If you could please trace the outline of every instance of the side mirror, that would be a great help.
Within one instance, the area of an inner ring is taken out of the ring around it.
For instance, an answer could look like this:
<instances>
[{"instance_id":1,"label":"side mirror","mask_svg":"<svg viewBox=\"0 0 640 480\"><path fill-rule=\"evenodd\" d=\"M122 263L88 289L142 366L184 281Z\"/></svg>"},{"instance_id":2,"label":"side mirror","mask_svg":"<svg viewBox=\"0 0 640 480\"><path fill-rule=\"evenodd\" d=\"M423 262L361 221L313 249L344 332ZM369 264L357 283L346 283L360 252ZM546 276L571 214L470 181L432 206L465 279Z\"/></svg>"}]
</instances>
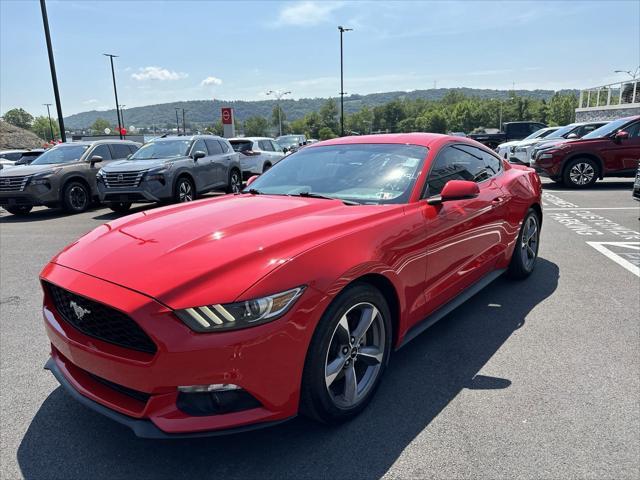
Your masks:
<instances>
[{"instance_id":1,"label":"side mirror","mask_svg":"<svg viewBox=\"0 0 640 480\"><path fill-rule=\"evenodd\" d=\"M286 154L289 150L287 147L283 147L282 151Z\"/></svg>"},{"instance_id":2,"label":"side mirror","mask_svg":"<svg viewBox=\"0 0 640 480\"><path fill-rule=\"evenodd\" d=\"M99 163L103 161L103 157L96 155L95 155L91 157L90 162L91 167L92 167L97 163Z\"/></svg>"},{"instance_id":3,"label":"side mirror","mask_svg":"<svg viewBox=\"0 0 640 480\"><path fill-rule=\"evenodd\" d=\"M197 151L193 153L192 158L196 161L201 158L203 158L206 156L205 152L201 151Z\"/></svg>"},{"instance_id":4,"label":"side mirror","mask_svg":"<svg viewBox=\"0 0 640 480\"><path fill-rule=\"evenodd\" d=\"M444 186L440 194L427 199L427 204L434 205L453 200L469 199L477 197L480 193L479 188L477 183L471 181L461 180L450 180Z\"/></svg>"},{"instance_id":5,"label":"side mirror","mask_svg":"<svg viewBox=\"0 0 640 480\"><path fill-rule=\"evenodd\" d=\"M258 175L253 175L248 179L246 183L246 187L248 187L260 176Z\"/></svg>"},{"instance_id":6,"label":"side mirror","mask_svg":"<svg viewBox=\"0 0 640 480\"><path fill-rule=\"evenodd\" d=\"M570 134L565 138L570 139L576 139L580 137L575 133L572 133Z\"/></svg>"},{"instance_id":7,"label":"side mirror","mask_svg":"<svg viewBox=\"0 0 640 480\"><path fill-rule=\"evenodd\" d=\"M614 139L617 141L625 140L629 138L629 133L626 131L620 131L615 134Z\"/></svg>"}]
</instances>

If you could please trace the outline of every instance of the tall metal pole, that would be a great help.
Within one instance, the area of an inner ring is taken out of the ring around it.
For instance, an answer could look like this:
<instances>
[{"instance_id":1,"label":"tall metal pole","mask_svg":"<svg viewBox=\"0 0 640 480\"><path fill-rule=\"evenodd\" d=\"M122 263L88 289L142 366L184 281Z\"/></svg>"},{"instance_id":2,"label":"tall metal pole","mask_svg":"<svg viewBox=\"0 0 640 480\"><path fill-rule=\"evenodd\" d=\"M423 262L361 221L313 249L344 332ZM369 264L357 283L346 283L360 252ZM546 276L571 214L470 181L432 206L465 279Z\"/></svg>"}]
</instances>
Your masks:
<instances>
[{"instance_id":1,"label":"tall metal pole","mask_svg":"<svg viewBox=\"0 0 640 480\"><path fill-rule=\"evenodd\" d=\"M178 111L181 109L174 107L175 108L176 118L176 134L179 135L180 131L179 122Z\"/></svg>"},{"instance_id":2,"label":"tall metal pole","mask_svg":"<svg viewBox=\"0 0 640 480\"><path fill-rule=\"evenodd\" d=\"M341 115L340 119L341 131L341 136L344 136L344 88L343 65L343 32L354 30L350 28L346 28L342 26L337 26L340 33L340 81L341 89L340 87L341 107Z\"/></svg>"},{"instance_id":3,"label":"tall metal pole","mask_svg":"<svg viewBox=\"0 0 640 480\"><path fill-rule=\"evenodd\" d=\"M122 127L126 129L126 127L124 117L124 107L127 105L119 105L121 118L122 122Z\"/></svg>"},{"instance_id":4,"label":"tall metal pole","mask_svg":"<svg viewBox=\"0 0 640 480\"><path fill-rule=\"evenodd\" d=\"M183 125L183 134L186 135L186 129L185 114L185 110L183 107L182 111Z\"/></svg>"},{"instance_id":5,"label":"tall metal pole","mask_svg":"<svg viewBox=\"0 0 640 480\"><path fill-rule=\"evenodd\" d=\"M43 105L47 107L48 117L50 128L51 141L54 141L55 137L54 138L54 133L52 123L50 112L50 106L53 104L48 103L44 104Z\"/></svg>"},{"instance_id":6,"label":"tall metal pole","mask_svg":"<svg viewBox=\"0 0 640 480\"><path fill-rule=\"evenodd\" d=\"M43 21L48 54L49 61L54 93L61 137L62 142L66 142L66 136L61 106L60 96L58 87L57 78L50 34L48 19L45 0L40 0L40 3Z\"/></svg>"},{"instance_id":7,"label":"tall metal pole","mask_svg":"<svg viewBox=\"0 0 640 480\"><path fill-rule=\"evenodd\" d=\"M279 136L282 136L282 126L281 113L280 101L285 95L290 94L291 94L291 91L284 91L286 92L269 90L266 94L267 95L274 95L276 98L276 104L278 111Z\"/></svg>"},{"instance_id":8,"label":"tall metal pole","mask_svg":"<svg viewBox=\"0 0 640 480\"><path fill-rule=\"evenodd\" d=\"M119 137L122 141L123 137L121 130L122 126L121 121L119 105L118 99L114 67L113 58L118 57L117 55L107 54L106 53L102 55L109 57L111 66L112 76L114 91L116 108L118 128Z\"/></svg>"}]
</instances>

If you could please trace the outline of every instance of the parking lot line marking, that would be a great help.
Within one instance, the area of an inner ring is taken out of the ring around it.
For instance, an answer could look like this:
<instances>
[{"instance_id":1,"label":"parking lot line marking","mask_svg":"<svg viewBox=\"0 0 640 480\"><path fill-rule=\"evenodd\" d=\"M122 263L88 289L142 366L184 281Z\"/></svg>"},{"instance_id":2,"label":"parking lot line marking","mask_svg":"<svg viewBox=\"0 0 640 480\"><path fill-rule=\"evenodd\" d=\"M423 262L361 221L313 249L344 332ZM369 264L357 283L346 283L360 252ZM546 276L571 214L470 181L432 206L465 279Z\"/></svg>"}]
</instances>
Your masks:
<instances>
[{"instance_id":1,"label":"parking lot line marking","mask_svg":"<svg viewBox=\"0 0 640 480\"><path fill-rule=\"evenodd\" d=\"M544 208L545 211L558 210L640 210L640 206L638 207L560 207Z\"/></svg>"},{"instance_id":2,"label":"parking lot line marking","mask_svg":"<svg viewBox=\"0 0 640 480\"><path fill-rule=\"evenodd\" d=\"M615 253L605 246L606 245L628 249L640 252L640 242L592 242L588 241L586 243L604 255L611 260L623 267L637 276L640 277L640 266L635 265L619 255Z\"/></svg>"}]
</instances>

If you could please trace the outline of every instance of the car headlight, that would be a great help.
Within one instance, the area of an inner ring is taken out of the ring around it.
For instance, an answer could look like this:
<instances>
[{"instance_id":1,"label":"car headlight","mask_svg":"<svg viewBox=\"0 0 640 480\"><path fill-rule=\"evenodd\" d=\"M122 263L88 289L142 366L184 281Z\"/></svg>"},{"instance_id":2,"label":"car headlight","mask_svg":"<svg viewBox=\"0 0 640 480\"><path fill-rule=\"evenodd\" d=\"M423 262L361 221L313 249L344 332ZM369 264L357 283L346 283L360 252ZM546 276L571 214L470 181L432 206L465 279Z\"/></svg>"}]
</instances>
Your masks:
<instances>
[{"instance_id":1,"label":"car headlight","mask_svg":"<svg viewBox=\"0 0 640 480\"><path fill-rule=\"evenodd\" d=\"M37 173L30 179L29 183L32 185L43 185L48 184L51 176L59 172L62 168L56 168L58 169L53 169L42 172Z\"/></svg>"},{"instance_id":2,"label":"car headlight","mask_svg":"<svg viewBox=\"0 0 640 480\"><path fill-rule=\"evenodd\" d=\"M151 181L155 180L164 182L165 179L164 174L171 170L173 166L173 163L169 163L164 165L150 170L145 174L144 179L146 181Z\"/></svg>"},{"instance_id":3,"label":"car headlight","mask_svg":"<svg viewBox=\"0 0 640 480\"><path fill-rule=\"evenodd\" d=\"M554 154L558 152L558 150L545 150L544 153L540 154L538 157L540 159L547 159L552 158Z\"/></svg>"},{"instance_id":4,"label":"car headlight","mask_svg":"<svg viewBox=\"0 0 640 480\"><path fill-rule=\"evenodd\" d=\"M104 179L106 175L102 168L97 172L96 177L97 181L100 181L98 182L104 181Z\"/></svg>"},{"instance_id":5,"label":"car headlight","mask_svg":"<svg viewBox=\"0 0 640 480\"><path fill-rule=\"evenodd\" d=\"M190 328L197 332L211 332L235 330L262 324L275 320L285 314L293 305L303 292L305 287L301 286L287 291L256 299L226 304L209 305L184 309L175 311L176 315Z\"/></svg>"}]
</instances>

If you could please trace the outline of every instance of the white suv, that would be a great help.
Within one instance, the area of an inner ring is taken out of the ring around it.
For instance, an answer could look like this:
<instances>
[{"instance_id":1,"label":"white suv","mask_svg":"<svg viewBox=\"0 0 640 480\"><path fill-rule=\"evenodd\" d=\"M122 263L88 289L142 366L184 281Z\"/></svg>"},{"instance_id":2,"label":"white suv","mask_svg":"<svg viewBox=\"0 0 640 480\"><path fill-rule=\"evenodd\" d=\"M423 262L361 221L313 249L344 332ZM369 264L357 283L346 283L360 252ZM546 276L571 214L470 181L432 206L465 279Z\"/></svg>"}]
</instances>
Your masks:
<instances>
[{"instance_id":1,"label":"white suv","mask_svg":"<svg viewBox=\"0 0 640 480\"><path fill-rule=\"evenodd\" d=\"M282 159L285 155L283 149L275 140L265 137L244 137L240 138L233 138L229 140L234 150L240 154L240 163L244 180L252 176L261 174Z\"/></svg>"}]
</instances>

